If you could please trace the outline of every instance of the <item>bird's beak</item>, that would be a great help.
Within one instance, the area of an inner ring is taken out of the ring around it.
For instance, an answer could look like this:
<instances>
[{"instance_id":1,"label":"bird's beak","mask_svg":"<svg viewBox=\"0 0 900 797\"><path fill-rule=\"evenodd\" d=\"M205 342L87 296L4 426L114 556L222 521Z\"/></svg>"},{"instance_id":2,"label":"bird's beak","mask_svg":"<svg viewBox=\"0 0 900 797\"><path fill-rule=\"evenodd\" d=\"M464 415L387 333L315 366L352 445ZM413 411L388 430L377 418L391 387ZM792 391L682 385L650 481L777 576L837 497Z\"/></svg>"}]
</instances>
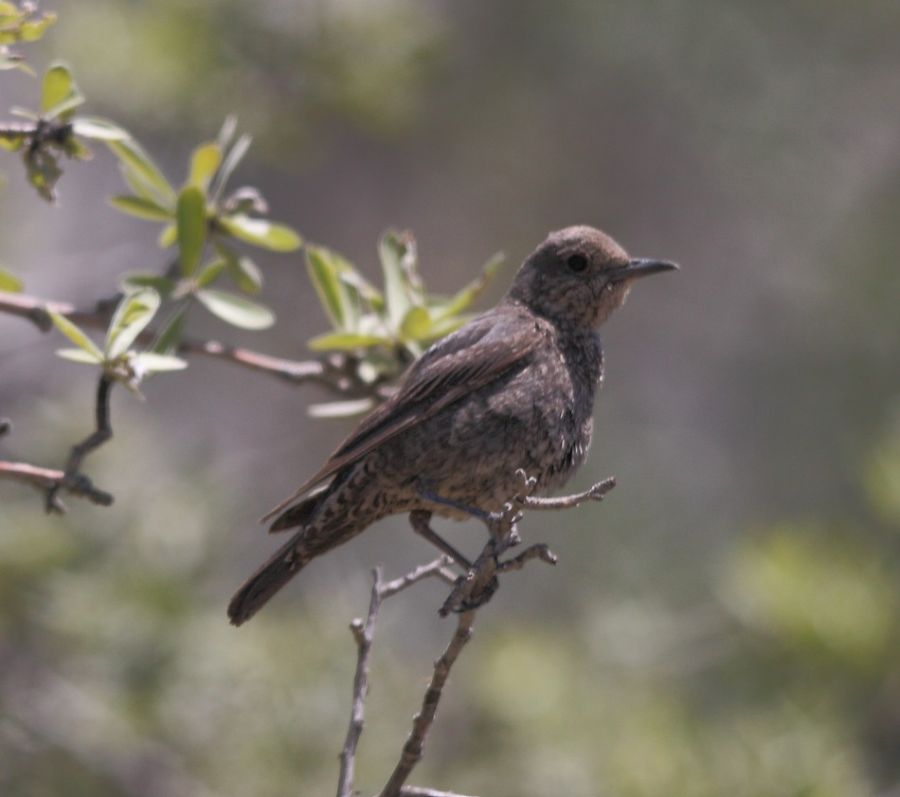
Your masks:
<instances>
[{"instance_id":1,"label":"bird's beak","mask_svg":"<svg viewBox=\"0 0 900 797\"><path fill-rule=\"evenodd\" d=\"M619 282L625 280L631 280L671 270L678 270L679 267L674 263L667 261L648 259L631 259L625 267L618 268L610 271L609 278L611 282Z\"/></svg>"}]
</instances>

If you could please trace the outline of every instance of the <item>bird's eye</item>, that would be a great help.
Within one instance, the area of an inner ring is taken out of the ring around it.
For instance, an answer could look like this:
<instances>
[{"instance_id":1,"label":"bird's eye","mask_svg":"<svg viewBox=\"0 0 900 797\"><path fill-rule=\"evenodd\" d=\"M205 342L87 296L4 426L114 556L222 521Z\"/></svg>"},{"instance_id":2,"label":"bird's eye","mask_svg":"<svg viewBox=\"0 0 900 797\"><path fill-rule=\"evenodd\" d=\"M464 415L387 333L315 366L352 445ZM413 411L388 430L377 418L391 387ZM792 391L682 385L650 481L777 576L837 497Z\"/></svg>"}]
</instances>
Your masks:
<instances>
[{"instance_id":1,"label":"bird's eye","mask_svg":"<svg viewBox=\"0 0 900 797\"><path fill-rule=\"evenodd\" d=\"M566 263L569 269L574 272L582 272L588 267L588 261L585 255L578 253L571 255L567 258Z\"/></svg>"}]
</instances>

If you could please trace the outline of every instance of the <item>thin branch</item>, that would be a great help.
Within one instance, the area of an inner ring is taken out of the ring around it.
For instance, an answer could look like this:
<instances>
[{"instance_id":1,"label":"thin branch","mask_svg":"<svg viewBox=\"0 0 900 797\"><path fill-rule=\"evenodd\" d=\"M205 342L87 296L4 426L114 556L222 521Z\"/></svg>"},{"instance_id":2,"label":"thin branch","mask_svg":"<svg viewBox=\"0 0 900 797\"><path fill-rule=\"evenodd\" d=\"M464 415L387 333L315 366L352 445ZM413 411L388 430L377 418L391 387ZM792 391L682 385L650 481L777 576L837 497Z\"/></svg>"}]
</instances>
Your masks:
<instances>
[{"instance_id":1,"label":"thin branch","mask_svg":"<svg viewBox=\"0 0 900 797\"><path fill-rule=\"evenodd\" d=\"M312 383L318 384L341 396L352 397L371 397L382 401L390 395L390 388L382 384L370 384L359 378L356 367L359 362L353 355L335 352L316 359L300 361L276 357L244 348L228 345L215 340L201 340L186 338L179 343L177 350L179 354L203 356L237 365L293 384ZM53 328L48 310L61 314L80 326L96 329L106 329L115 302L102 302L93 310L80 310L70 303L49 301L26 295L0 292L0 313L20 317L32 322L44 333ZM155 331L146 331L137 340L148 345L156 340Z\"/></svg>"},{"instance_id":2,"label":"thin branch","mask_svg":"<svg viewBox=\"0 0 900 797\"><path fill-rule=\"evenodd\" d=\"M354 678L350 721L343 749L340 755L340 764L337 797L348 797L352 796L357 746L364 727L365 701L368 693L370 652L374 636L375 625L382 602L426 578L433 576L454 582L454 576L447 569L450 560L446 557L442 557L418 567L405 575L386 583L382 579L381 567L373 569L373 583L366 621L357 618L352 621L350 628L357 646L357 663Z\"/></svg>"},{"instance_id":3,"label":"thin branch","mask_svg":"<svg viewBox=\"0 0 900 797\"><path fill-rule=\"evenodd\" d=\"M414 717L411 731L402 749L400 759L379 797L399 797L403 785L422 756L426 737L435 717L445 684L453 665L464 647L471 637L476 613L474 609L460 613L455 632L443 654L435 663L431 681L424 695L421 709Z\"/></svg>"},{"instance_id":4,"label":"thin branch","mask_svg":"<svg viewBox=\"0 0 900 797\"><path fill-rule=\"evenodd\" d=\"M344 746L340 755L340 767L337 792L337 797L351 797L355 770L355 757L359 739L363 730L365 702L368 692L369 659L375 624L382 600L382 574L380 566L373 569L373 582L368 613L365 623L359 617L353 620L350 627L357 645L357 664L354 678L351 717Z\"/></svg>"},{"instance_id":5,"label":"thin branch","mask_svg":"<svg viewBox=\"0 0 900 797\"><path fill-rule=\"evenodd\" d=\"M606 494L610 492L616 485L615 477L610 477L595 484L584 492L572 495L559 497L537 497L528 495L520 499L521 505L526 509L549 510L556 510L572 508L590 501L602 501Z\"/></svg>"},{"instance_id":6,"label":"thin branch","mask_svg":"<svg viewBox=\"0 0 900 797\"><path fill-rule=\"evenodd\" d=\"M12 480L31 485L42 492L46 492L53 488L63 489L71 495L85 498L96 504L107 506L113 504L113 496L106 492L95 487L89 479L82 475L76 479L66 482L66 474L60 470L50 469L19 462L0 461L0 479Z\"/></svg>"},{"instance_id":7,"label":"thin branch","mask_svg":"<svg viewBox=\"0 0 900 797\"><path fill-rule=\"evenodd\" d=\"M427 788L404 786L400 791L400 797L467 797L466 795Z\"/></svg>"},{"instance_id":8,"label":"thin branch","mask_svg":"<svg viewBox=\"0 0 900 797\"><path fill-rule=\"evenodd\" d=\"M110 422L109 399L114 381L104 373L98 381L95 410L95 429L83 440L72 447L62 480L51 485L47 491L45 506L48 513L65 513L65 506L59 501L58 492L63 487L69 488L69 484L81 484L86 478L80 472L81 465L85 457L108 441L114 436Z\"/></svg>"}]
</instances>

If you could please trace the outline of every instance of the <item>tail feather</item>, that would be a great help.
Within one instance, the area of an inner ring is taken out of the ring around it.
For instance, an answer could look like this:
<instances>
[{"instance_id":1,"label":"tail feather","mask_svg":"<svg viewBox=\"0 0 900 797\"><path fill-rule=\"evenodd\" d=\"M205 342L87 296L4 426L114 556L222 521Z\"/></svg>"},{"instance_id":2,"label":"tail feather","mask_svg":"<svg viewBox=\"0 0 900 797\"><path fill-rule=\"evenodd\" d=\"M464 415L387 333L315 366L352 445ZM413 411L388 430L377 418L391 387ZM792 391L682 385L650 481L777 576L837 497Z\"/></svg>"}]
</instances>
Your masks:
<instances>
[{"instance_id":1,"label":"tail feather","mask_svg":"<svg viewBox=\"0 0 900 797\"><path fill-rule=\"evenodd\" d=\"M251 618L312 558L297 542L301 532L285 544L265 563L243 583L231 600L228 607L228 617L233 625L239 626Z\"/></svg>"}]
</instances>

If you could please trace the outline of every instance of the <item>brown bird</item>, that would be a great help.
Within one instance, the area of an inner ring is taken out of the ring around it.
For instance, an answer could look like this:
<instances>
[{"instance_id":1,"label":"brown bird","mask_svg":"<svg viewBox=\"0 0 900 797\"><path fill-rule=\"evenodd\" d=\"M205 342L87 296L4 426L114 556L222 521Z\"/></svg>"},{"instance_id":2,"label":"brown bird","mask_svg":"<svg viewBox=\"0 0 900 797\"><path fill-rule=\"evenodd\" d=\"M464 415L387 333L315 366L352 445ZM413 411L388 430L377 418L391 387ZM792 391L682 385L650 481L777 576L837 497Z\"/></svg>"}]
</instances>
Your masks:
<instances>
[{"instance_id":1,"label":"brown bird","mask_svg":"<svg viewBox=\"0 0 900 797\"><path fill-rule=\"evenodd\" d=\"M537 492L562 486L585 460L591 440L594 395L603 377L603 356L597 328L622 304L636 279L678 267L668 261L631 259L622 247L600 230L576 225L553 233L524 261L505 297L493 308L430 347L408 370L396 394L362 421L315 475L263 519L272 519L271 532L299 528L289 540L241 586L230 602L227 615L235 626L247 621L309 561L356 536L377 520L396 513L408 513L414 529L456 559L463 558L428 527L432 513L460 520L498 511L521 487L519 469L537 480Z\"/></svg>"}]
</instances>

